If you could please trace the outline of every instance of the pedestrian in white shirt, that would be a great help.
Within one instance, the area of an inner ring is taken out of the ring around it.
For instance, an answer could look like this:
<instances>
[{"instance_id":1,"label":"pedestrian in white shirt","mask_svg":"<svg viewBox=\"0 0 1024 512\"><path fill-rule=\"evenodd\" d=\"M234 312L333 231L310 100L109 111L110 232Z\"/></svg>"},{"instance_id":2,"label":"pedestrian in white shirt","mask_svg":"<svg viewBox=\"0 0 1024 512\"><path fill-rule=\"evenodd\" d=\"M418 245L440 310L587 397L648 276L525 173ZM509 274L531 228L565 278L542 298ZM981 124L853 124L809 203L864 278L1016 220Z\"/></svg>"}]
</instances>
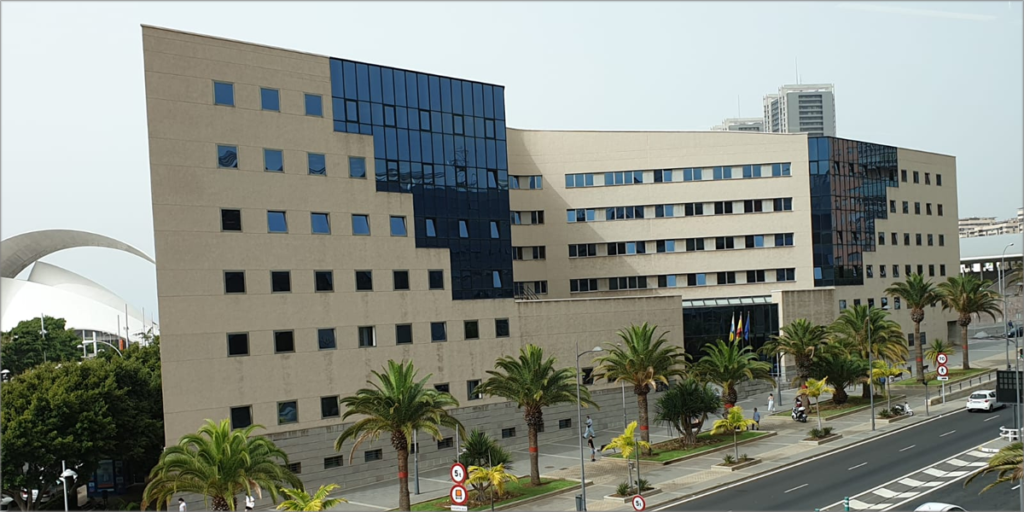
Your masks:
<instances>
[{"instance_id":1,"label":"pedestrian in white shirt","mask_svg":"<svg viewBox=\"0 0 1024 512\"><path fill-rule=\"evenodd\" d=\"M773 414L775 411L775 404L774 395L770 393L768 399L768 414Z\"/></svg>"},{"instance_id":2,"label":"pedestrian in white shirt","mask_svg":"<svg viewBox=\"0 0 1024 512\"><path fill-rule=\"evenodd\" d=\"M183 498L179 498L178 503L179 501L179 512L187 512L187 506L184 499Z\"/></svg>"},{"instance_id":3,"label":"pedestrian in white shirt","mask_svg":"<svg viewBox=\"0 0 1024 512\"><path fill-rule=\"evenodd\" d=\"M255 498L251 495L247 495L246 497L245 506L245 510L248 511L252 511L254 508L255 502Z\"/></svg>"}]
</instances>

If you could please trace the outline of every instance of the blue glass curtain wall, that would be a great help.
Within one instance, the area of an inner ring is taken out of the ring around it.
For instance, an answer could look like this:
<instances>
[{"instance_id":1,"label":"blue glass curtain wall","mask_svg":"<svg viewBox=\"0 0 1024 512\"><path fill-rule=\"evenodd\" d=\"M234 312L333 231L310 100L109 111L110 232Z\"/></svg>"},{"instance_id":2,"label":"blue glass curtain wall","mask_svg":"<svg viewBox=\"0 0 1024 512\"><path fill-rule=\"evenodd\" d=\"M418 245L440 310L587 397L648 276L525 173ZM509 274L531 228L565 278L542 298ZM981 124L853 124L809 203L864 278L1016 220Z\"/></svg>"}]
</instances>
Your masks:
<instances>
[{"instance_id":1,"label":"blue glass curtain wall","mask_svg":"<svg viewBox=\"0 0 1024 512\"><path fill-rule=\"evenodd\" d=\"M331 58L330 62L334 131L373 136L377 191L414 194L416 246L423 248L449 248L451 253L451 285L453 300L513 298L512 259L504 98L503 87ZM459 220L467 220L469 237L460 237ZM498 222L500 236L492 238L490 221ZM435 229L428 238L426 219L433 219Z\"/></svg>"},{"instance_id":2,"label":"blue glass curtain wall","mask_svg":"<svg viewBox=\"0 0 1024 512\"><path fill-rule=\"evenodd\" d=\"M897 151L895 147L830 137L813 137L808 139L810 173L811 215L815 286L843 286L863 284L863 252L874 252L876 240L875 219L887 219L887 187L898 187Z\"/></svg>"}]
</instances>

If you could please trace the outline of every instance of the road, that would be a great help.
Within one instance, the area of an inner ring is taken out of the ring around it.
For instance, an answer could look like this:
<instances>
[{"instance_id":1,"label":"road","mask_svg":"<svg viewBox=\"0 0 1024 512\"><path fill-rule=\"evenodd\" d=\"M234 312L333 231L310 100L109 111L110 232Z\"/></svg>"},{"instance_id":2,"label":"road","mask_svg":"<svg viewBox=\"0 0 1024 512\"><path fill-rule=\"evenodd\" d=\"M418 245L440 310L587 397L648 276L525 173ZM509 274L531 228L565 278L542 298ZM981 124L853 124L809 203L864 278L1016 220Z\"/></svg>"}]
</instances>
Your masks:
<instances>
[{"instance_id":1,"label":"road","mask_svg":"<svg viewBox=\"0 0 1024 512\"><path fill-rule=\"evenodd\" d=\"M812 510L826 507L847 496L853 496L921 469L939 460L947 458L996 438L999 426L1012 422L1011 413L1005 409L991 413L956 412L935 420L879 437L868 443L834 452L830 455L786 468L762 477L724 487L717 492L701 495L694 499L670 505L667 510L737 511L746 510Z\"/></svg>"},{"instance_id":2,"label":"road","mask_svg":"<svg viewBox=\"0 0 1024 512\"><path fill-rule=\"evenodd\" d=\"M890 510L899 511L912 511L922 504L929 502L936 502L956 505L968 511L1000 511L1020 510L1020 489L1014 484L1003 483L983 494L978 494L984 487L996 480L995 473L978 478L965 489L963 485L965 478L901 505Z\"/></svg>"}]
</instances>

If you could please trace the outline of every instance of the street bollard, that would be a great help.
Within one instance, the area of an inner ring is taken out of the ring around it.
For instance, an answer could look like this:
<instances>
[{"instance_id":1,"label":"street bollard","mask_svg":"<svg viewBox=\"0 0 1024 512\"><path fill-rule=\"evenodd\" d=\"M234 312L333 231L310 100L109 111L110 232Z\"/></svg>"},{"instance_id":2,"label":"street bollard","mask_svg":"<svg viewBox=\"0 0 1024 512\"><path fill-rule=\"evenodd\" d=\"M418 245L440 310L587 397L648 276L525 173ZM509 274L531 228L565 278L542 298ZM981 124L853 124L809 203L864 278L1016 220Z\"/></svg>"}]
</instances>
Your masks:
<instances>
[{"instance_id":1,"label":"street bollard","mask_svg":"<svg viewBox=\"0 0 1024 512\"><path fill-rule=\"evenodd\" d=\"M845 512L849 512L850 510L850 498L845 496L844 501L844 510Z\"/></svg>"},{"instance_id":2,"label":"street bollard","mask_svg":"<svg viewBox=\"0 0 1024 512\"><path fill-rule=\"evenodd\" d=\"M583 499L582 494L577 494L575 497L576 506L576 510L577 512L582 511L584 510L583 505Z\"/></svg>"}]
</instances>

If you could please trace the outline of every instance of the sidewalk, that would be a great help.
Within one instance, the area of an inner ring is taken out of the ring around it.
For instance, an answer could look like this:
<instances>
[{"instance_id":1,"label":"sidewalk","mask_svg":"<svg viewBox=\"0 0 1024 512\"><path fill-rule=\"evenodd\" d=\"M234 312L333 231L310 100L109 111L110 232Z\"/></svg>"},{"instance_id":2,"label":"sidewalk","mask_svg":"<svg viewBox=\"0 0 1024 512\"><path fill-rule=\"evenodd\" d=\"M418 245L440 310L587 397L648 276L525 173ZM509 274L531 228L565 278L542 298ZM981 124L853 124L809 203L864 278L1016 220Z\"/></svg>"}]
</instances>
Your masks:
<instances>
[{"instance_id":1,"label":"sidewalk","mask_svg":"<svg viewBox=\"0 0 1024 512\"><path fill-rule=\"evenodd\" d=\"M816 427L816 418L812 416L807 423L796 423L787 416L773 417L762 415L761 425L762 431L775 431L777 435L742 446L739 452L762 459L761 463L746 469L733 472L711 469L728 452L716 452L667 466L643 463L640 475L663 493L648 497L647 508L652 509L662 504L833 451L963 408L963 399L949 400L946 404L930 406L930 415L925 415L924 390L913 389L893 389L894 394L905 394L916 415L892 424L876 423L876 430L872 432L869 412L865 410L845 417L822 422L842 435L841 439L819 446L801 443L810 429ZM618 483L626 481L626 465L618 460L603 458L595 462L585 461L587 482L594 482L587 486L587 509L591 511L632 510L631 504L603 499L607 495L613 494ZM580 480L580 446L571 439L558 442L542 444L540 451L541 476ZM337 494L351 501L334 508L341 511L374 509L389 510L397 507L397 481L384 484L342 491ZM411 496L413 504L445 496L451 487L447 467L419 473L421 494ZM516 506L509 509L527 511L575 510L575 496L578 490ZM513 454L515 474L527 474L529 470L528 453L524 450L514 450ZM651 443L675 438L665 428L651 425ZM978 367L1000 367L1000 355L972 362ZM761 404L748 400L740 403L749 418L755 404L761 410ZM782 393L786 401L779 410L785 410L793 396L792 389ZM600 431L599 436L606 439L622 432ZM998 426L993 426L993 440L998 436ZM414 493L414 482L410 480L410 490ZM877 408L885 403L876 403Z\"/></svg>"}]
</instances>

